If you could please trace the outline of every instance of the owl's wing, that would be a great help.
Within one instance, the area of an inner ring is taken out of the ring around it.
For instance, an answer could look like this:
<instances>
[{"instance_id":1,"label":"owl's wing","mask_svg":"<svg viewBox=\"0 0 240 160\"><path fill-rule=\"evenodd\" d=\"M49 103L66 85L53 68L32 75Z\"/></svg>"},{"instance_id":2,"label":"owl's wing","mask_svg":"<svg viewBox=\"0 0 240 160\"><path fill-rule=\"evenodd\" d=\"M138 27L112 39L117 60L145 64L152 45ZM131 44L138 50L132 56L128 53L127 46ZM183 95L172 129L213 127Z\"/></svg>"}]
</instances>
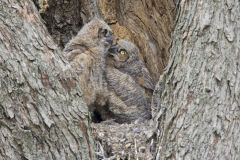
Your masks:
<instances>
[{"instance_id":1,"label":"owl's wing","mask_svg":"<svg viewBox=\"0 0 240 160\"><path fill-rule=\"evenodd\" d=\"M114 114L114 118L117 123L126 123L139 119L139 120L146 119L147 119L149 114L146 111L148 110L143 110L137 106L136 105L128 106L125 103L122 99L113 92L110 92L109 99L109 110Z\"/></svg>"},{"instance_id":2,"label":"owl's wing","mask_svg":"<svg viewBox=\"0 0 240 160\"><path fill-rule=\"evenodd\" d=\"M134 106L134 105L138 106L142 106L146 105L146 100L144 95L144 91L135 81L131 76L116 69L109 69L111 70L107 70L107 79L109 88L124 102L127 106Z\"/></svg>"},{"instance_id":3,"label":"owl's wing","mask_svg":"<svg viewBox=\"0 0 240 160\"><path fill-rule=\"evenodd\" d=\"M63 51L64 51L66 57L68 61L72 61L77 55L83 53L88 50L89 50L89 48L87 44L84 44L86 43L77 37L76 37L73 39L68 43L66 45Z\"/></svg>"},{"instance_id":4,"label":"owl's wing","mask_svg":"<svg viewBox=\"0 0 240 160\"><path fill-rule=\"evenodd\" d=\"M115 114L122 114L127 113L128 109L128 106L121 100L119 96L117 96L113 91L111 92L110 90L109 97L109 107L110 111L114 113Z\"/></svg>"},{"instance_id":5,"label":"owl's wing","mask_svg":"<svg viewBox=\"0 0 240 160\"><path fill-rule=\"evenodd\" d=\"M137 80L139 84L143 87L147 89L154 90L154 86L152 78L150 75L150 74L146 67L144 67L142 68L142 72L141 76L137 77Z\"/></svg>"},{"instance_id":6,"label":"owl's wing","mask_svg":"<svg viewBox=\"0 0 240 160\"><path fill-rule=\"evenodd\" d=\"M119 118L119 122L124 122L124 118L125 120L126 121L130 121L138 119L147 119L151 116L150 111L150 107L146 98L144 89L138 84L132 76L122 72L117 69L113 68L109 69L111 70L107 69L107 76L108 86L112 93L113 92L115 93L114 94L110 96L110 107L109 109Z\"/></svg>"}]
</instances>

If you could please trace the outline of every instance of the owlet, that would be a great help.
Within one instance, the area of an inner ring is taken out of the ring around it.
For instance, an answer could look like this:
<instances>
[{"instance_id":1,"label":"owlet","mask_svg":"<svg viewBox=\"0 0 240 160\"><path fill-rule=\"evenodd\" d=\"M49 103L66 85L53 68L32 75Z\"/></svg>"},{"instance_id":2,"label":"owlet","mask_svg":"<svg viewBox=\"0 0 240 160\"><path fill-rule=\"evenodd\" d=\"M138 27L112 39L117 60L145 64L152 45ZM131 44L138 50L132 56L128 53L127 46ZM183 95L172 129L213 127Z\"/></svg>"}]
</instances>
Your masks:
<instances>
[{"instance_id":1,"label":"owlet","mask_svg":"<svg viewBox=\"0 0 240 160\"><path fill-rule=\"evenodd\" d=\"M110 92L109 103L109 110L116 116L116 121L120 123L131 122L138 119L140 121L151 118L150 99L149 95L145 94L149 91L152 92L153 88L153 82L148 70L145 65L143 61L141 60L139 50L137 46L131 42L126 40L119 40L117 44L112 46L109 50L108 56L106 58L106 70L105 74L108 85L108 88Z\"/></svg>"},{"instance_id":2,"label":"owlet","mask_svg":"<svg viewBox=\"0 0 240 160\"><path fill-rule=\"evenodd\" d=\"M75 69L75 70L79 76L80 84L81 85L84 99L88 106L90 106L99 101L99 103L106 103L102 102L106 99L103 94L106 86L106 83L103 78L103 72L105 68L105 62L106 54L112 43L113 39L111 28L102 20L97 18L95 18L89 22L89 23L85 24L76 36L66 45L64 49L64 53L70 63L71 67Z\"/></svg>"}]
</instances>

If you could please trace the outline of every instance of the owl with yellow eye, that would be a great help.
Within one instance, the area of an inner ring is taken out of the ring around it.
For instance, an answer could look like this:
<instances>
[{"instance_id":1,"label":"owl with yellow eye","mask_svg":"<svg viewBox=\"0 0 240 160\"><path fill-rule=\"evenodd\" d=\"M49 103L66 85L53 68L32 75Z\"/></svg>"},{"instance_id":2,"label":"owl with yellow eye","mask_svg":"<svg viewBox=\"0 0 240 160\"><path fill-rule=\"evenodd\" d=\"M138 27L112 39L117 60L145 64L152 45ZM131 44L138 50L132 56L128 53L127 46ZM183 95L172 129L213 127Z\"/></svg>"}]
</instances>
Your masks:
<instances>
[{"instance_id":1,"label":"owl with yellow eye","mask_svg":"<svg viewBox=\"0 0 240 160\"><path fill-rule=\"evenodd\" d=\"M142 121L151 118L150 99L146 93L147 92L152 92L154 87L153 82L148 70L143 62L140 58L140 54L139 50L137 46L131 42L126 40L120 40L110 48L106 58L106 67L105 74L108 88L110 92L109 103L109 109L113 114L116 122L123 123L129 123L138 120Z\"/></svg>"}]
</instances>

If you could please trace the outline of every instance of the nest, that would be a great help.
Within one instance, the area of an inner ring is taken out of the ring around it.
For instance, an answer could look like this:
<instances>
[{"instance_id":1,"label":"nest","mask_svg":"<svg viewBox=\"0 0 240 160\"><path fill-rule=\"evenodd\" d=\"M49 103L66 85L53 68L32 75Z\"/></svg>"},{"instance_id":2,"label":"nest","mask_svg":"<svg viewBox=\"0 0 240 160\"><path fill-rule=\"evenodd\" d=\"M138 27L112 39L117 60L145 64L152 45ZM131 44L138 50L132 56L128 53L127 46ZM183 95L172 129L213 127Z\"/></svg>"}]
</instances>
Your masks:
<instances>
[{"instance_id":1,"label":"nest","mask_svg":"<svg viewBox=\"0 0 240 160\"><path fill-rule=\"evenodd\" d=\"M102 160L128 160L132 159L137 160L150 160L154 158L154 154L156 150L154 136L152 128L154 128L150 125L150 121L147 121L140 123L120 124L110 120L107 121L103 121L100 123L92 123L93 135L95 139L96 147L96 155L97 159Z\"/></svg>"}]
</instances>

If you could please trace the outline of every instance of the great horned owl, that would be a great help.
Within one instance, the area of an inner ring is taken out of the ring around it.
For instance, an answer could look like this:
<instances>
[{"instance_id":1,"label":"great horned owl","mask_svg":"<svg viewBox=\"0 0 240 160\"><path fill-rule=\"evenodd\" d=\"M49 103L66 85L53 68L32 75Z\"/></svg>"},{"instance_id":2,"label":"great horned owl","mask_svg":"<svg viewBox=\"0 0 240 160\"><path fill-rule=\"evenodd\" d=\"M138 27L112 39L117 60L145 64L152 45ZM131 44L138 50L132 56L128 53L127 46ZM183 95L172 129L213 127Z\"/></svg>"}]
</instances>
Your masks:
<instances>
[{"instance_id":1,"label":"great horned owl","mask_svg":"<svg viewBox=\"0 0 240 160\"><path fill-rule=\"evenodd\" d=\"M105 98L103 93L106 86L106 83L103 78L103 71L105 67L105 62L106 54L112 43L113 37L111 29L102 19L95 18L89 22L90 23L85 24L76 36L66 45L64 49L64 53L67 59L70 63L72 68L74 68L79 76L79 78L82 89L84 99L88 106L90 106L94 103L98 101L100 103L105 103Z\"/></svg>"},{"instance_id":2,"label":"great horned owl","mask_svg":"<svg viewBox=\"0 0 240 160\"><path fill-rule=\"evenodd\" d=\"M112 46L109 50L106 62L106 70L105 74L108 85L108 89L110 90L109 105L109 109L116 117L116 121L121 123L126 122L130 122L137 119L143 120L151 118L150 98L147 92L152 92L153 88L153 82L148 70L145 66L144 62L140 59L140 55L138 47L131 42L126 40L119 40L117 44Z\"/></svg>"}]
</instances>

